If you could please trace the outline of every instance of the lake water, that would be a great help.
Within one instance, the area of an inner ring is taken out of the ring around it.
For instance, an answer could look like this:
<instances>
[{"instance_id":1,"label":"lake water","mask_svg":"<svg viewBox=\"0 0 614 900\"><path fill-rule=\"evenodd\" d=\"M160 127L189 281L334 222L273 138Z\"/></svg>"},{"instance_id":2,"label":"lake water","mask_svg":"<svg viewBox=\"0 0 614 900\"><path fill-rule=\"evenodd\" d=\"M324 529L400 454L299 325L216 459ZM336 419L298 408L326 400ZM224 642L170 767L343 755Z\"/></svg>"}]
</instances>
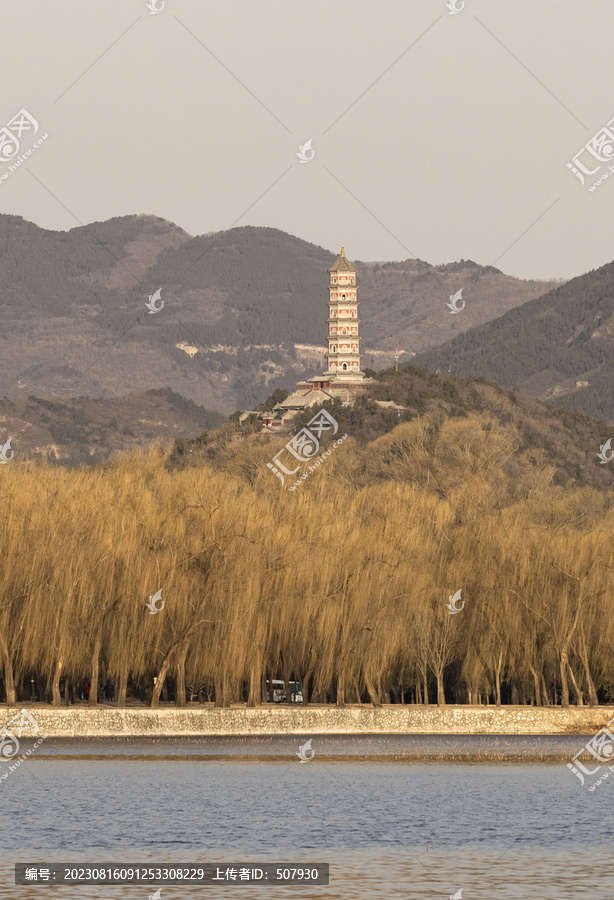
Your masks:
<instances>
[{"instance_id":1,"label":"lake water","mask_svg":"<svg viewBox=\"0 0 614 900\"><path fill-rule=\"evenodd\" d=\"M161 900L202 896L204 892L226 898L316 898L342 900L377 898L445 898L462 889L462 900L556 900L611 897L613 883L614 783L605 782L591 794L565 766L587 737L499 737L469 736L313 737L314 759L301 765L297 753L306 736L234 738L71 740L48 739L0 785L0 898L148 898L158 885L52 887L14 886L14 862L135 863L147 864L237 862L330 863L330 886L162 886ZM34 743L22 740L22 751Z\"/></svg>"}]
</instances>

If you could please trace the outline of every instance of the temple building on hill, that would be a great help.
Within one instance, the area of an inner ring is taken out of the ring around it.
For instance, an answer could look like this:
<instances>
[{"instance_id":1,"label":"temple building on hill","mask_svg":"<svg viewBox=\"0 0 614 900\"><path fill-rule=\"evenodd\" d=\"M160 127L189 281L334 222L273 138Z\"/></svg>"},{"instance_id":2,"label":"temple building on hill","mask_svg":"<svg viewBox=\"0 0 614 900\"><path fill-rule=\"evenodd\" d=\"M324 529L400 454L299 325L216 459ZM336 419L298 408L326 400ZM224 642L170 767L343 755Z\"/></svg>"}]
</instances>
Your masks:
<instances>
[{"instance_id":1,"label":"temple building on hill","mask_svg":"<svg viewBox=\"0 0 614 900\"><path fill-rule=\"evenodd\" d=\"M372 382L360 369L360 347L356 269L346 257L343 246L340 256L329 270L328 328L327 369L323 374L312 377L306 381L297 383L295 392L272 410L261 414L264 433L285 433L293 429L294 420L299 413L313 406L321 405L328 400L339 399L345 404L352 404L360 394L364 394Z\"/></svg>"}]
</instances>

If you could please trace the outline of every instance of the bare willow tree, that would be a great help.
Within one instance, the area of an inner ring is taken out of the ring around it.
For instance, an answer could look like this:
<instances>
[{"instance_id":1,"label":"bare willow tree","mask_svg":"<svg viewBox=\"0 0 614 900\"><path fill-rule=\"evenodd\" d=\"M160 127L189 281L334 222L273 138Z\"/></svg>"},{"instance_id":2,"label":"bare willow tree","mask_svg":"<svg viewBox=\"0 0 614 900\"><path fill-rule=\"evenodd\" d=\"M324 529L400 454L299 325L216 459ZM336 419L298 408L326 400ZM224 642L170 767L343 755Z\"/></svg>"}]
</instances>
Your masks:
<instances>
[{"instance_id":1,"label":"bare willow tree","mask_svg":"<svg viewBox=\"0 0 614 900\"><path fill-rule=\"evenodd\" d=\"M0 521L0 660L3 696L10 704L25 699L25 679L39 685L39 697L57 705L71 697L76 685L89 683L91 705L101 702L100 684L113 680L118 706L124 706L131 691L155 706L169 698L182 707L195 695L220 705L265 703L273 680L302 682L304 701L337 703L460 702L596 704L614 699L614 625L613 558L614 495L582 487L553 485L551 469L524 450L514 422L502 428L484 415L454 421L426 415L362 447L349 437L295 493L287 492L265 467L278 443L228 444L200 466L173 473L166 468L167 450L121 456L103 467L70 471L16 461L0 469L0 495L8 512ZM447 599L461 589L464 608L457 614L450 611ZM148 600L161 590L160 612Z\"/></svg>"}]
</instances>

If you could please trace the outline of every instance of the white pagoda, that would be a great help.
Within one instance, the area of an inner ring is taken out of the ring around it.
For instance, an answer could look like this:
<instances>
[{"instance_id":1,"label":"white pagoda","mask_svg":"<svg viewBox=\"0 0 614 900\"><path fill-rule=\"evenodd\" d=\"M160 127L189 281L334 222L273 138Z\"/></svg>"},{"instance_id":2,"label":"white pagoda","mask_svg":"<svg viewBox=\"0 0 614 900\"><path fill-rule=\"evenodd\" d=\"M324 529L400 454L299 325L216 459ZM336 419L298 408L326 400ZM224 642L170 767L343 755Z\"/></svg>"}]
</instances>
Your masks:
<instances>
[{"instance_id":1,"label":"white pagoda","mask_svg":"<svg viewBox=\"0 0 614 900\"><path fill-rule=\"evenodd\" d=\"M327 354L328 366L326 374L337 380L348 382L362 381L364 374L360 369L360 346L356 273L356 269L346 257L343 245L340 257L328 271L330 276L329 287L328 350Z\"/></svg>"},{"instance_id":2,"label":"white pagoda","mask_svg":"<svg viewBox=\"0 0 614 900\"><path fill-rule=\"evenodd\" d=\"M300 412L310 407L337 398L346 404L352 404L358 395L364 393L372 382L360 369L360 347L356 271L355 266L346 258L343 246L340 256L329 270L328 326L327 371L297 384L295 392L270 412L262 415L263 431L281 433L292 429L294 417Z\"/></svg>"}]
</instances>

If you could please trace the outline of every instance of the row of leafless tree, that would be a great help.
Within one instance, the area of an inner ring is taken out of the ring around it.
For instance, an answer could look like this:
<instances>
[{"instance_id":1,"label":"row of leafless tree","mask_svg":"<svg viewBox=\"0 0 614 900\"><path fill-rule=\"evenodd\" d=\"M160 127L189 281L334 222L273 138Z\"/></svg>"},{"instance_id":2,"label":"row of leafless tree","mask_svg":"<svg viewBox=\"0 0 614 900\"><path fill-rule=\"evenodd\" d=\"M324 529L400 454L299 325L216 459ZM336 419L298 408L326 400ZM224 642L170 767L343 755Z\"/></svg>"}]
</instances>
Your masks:
<instances>
[{"instance_id":1,"label":"row of leafless tree","mask_svg":"<svg viewBox=\"0 0 614 900\"><path fill-rule=\"evenodd\" d=\"M552 472L535 457L518 452L513 423L507 429L478 417L439 423L426 419L404 425L365 447L348 438L296 492L286 491L265 465L279 447L254 441L227 445L212 462L176 473L166 471L164 451L123 457L104 467L69 471L13 461L1 468L0 655L6 701L29 700L32 680L54 705L85 680L91 685L89 704L100 702L99 683L112 679L117 703L124 706L129 688L145 690L154 707L171 681L178 706L186 703L186 695L214 698L218 706L240 701L254 706L266 700L266 679L300 680L305 702L418 702L589 704L614 700L613 496L586 488L563 489L552 484ZM164 609L152 615L145 603L161 588ZM447 600L461 589L462 611L451 614Z\"/></svg>"}]
</instances>

